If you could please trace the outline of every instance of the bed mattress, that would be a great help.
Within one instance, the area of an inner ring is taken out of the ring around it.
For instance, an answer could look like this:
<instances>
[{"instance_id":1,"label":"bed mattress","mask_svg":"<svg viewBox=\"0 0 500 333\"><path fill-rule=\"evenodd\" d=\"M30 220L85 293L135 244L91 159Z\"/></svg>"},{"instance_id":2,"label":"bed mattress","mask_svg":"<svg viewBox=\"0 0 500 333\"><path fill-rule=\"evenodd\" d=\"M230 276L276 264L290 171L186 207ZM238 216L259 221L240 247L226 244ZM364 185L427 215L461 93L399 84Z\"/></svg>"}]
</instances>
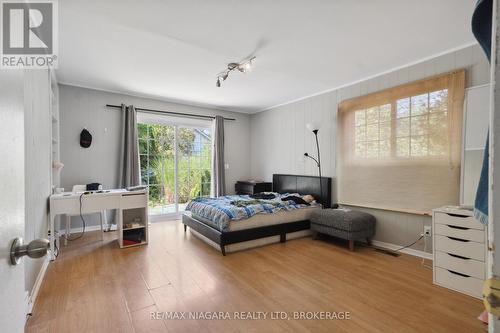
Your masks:
<instances>
[{"instance_id":1,"label":"bed mattress","mask_svg":"<svg viewBox=\"0 0 500 333\"><path fill-rule=\"evenodd\" d=\"M228 227L223 231L226 232L237 231L278 224L309 220L312 212L322 208L316 206L307 207L286 211L285 210L276 212L271 214L257 214L247 219L230 221ZM195 215L197 214L191 213L192 217L220 231L221 231L217 224L205 218Z\"/></svg>"},{"instance_id":2,"label":"bed mattress","mask_svg":"<svg viewBox=\"0 0 500 333\"><path fill-rule=\"evenodd\" d=\"M192 199L187 206L185 211L189 211L201 221L220 231L228 232L233 221L246 222L255 216L262 215L272 215L284 211L293 211L313 207L321 207L321 205L315 202L308 204L300 199L301 195L297 193L278 193L274 192L268 194L273 196L273 198L267 199L256 199L246 195L231 195L216 197L201 197ZM288 197L296 197L300 201L292 200Z\"/></svg>"}]
</instances>

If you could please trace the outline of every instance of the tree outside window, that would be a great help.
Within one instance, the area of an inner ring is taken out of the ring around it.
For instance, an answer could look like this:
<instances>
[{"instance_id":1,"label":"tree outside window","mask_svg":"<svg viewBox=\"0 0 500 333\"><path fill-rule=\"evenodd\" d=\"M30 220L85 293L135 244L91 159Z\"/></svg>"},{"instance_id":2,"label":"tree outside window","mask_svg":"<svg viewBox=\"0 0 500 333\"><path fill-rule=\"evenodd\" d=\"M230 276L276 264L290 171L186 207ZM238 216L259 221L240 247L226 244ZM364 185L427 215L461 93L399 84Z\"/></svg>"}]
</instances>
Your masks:
<instances>
[{"instance_id":1,"label":"tree outside window","mask_svg":"<svg viewBox=\"0 0 500 333\"><path fill-rule=\"evenodd\" d=\"M175 213L175 157L176 153L175 126L155 124L139 124L139 146L142 184L149 186L149 202L151 214ZM208 129L200 128L194 128L178 127L177 150L177 181L179 210L183 210L185 204L194 197L210 195L211 171L211 134Z\"/></svg>"}]
</instances>

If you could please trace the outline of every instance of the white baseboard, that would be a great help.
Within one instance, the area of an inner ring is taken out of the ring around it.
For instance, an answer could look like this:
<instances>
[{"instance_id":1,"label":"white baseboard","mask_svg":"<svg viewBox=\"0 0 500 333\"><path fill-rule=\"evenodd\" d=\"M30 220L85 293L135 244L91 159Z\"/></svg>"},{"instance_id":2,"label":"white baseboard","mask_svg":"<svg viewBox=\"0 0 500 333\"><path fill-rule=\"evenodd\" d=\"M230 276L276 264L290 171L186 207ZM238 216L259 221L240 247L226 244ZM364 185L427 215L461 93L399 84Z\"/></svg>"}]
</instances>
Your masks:
<instances>
[{"instance_id":1,"label":"white baseboard","mask_svg":"<svg viewBox=\"0 0 500 333\"><path fill-rule=\"evenodd\" d=\"M50 260L50 255L45 255L44 260L36 279L30 294L29 295L27 301L26 314L29 315L31 314L43 281L45 276L46 271L48 267Z\"/></svg>"},{"instance_id":2,"label":"white baseboard","mask_svg":"<svg viewBox=\"0 0 500 333\"><path fill-rule=\"evenodd\" d=\"M433 260L433 254L419 250L411 249L412 248L407 248L400 251L399 252L426 259L429 260ZM372 243L374 246L390 250L396 250L401 248L401 246L399 245L384 242L373 240L372 239Z\"/></svg>"}]
</instances>

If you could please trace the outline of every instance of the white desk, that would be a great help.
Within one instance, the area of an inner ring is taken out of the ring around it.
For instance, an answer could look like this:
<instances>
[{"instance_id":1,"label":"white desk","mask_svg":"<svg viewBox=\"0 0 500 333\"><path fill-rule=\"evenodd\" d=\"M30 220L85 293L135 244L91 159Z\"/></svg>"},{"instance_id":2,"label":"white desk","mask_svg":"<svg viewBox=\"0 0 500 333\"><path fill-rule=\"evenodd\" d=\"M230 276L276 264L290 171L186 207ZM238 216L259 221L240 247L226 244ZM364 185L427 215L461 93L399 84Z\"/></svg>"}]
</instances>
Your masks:
<instances>
[{"instance_id":1,"label":"white desk","mask_svg":"<svg viewBox=\"0 0 500 333\"><path fill-rule=\"evenodd\" d=\"M140 208L145 208L147 213L148 197L147 190L131 191L121 189L119 190L110 190L110 192L85 194L82 197L82 193L72 193L54 194L50 196L49 220L49 224L48 228L50 233L49 240L50 238L51 260L55 260L55 244L60 250L60 242L58 233L59 227L55 229L55 219L57 215L64 214L80 215L80 196L82 201L81 210L81 214L97 213L109 209L119 209L117 210ZM120 233L122 229L122 213L120 212L117 223ZM147 227L147 219L145 222Z\"/></svg>"}]
</instances>

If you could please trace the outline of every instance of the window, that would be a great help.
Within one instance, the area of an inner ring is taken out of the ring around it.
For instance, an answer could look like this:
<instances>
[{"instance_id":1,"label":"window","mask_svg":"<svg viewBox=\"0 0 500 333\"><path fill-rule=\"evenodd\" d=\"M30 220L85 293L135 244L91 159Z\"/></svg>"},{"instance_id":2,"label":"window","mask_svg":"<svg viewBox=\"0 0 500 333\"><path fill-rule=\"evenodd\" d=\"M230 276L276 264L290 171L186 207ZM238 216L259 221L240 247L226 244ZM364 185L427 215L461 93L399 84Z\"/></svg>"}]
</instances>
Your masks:
<instances>
[{"instance_id":1,"label":"window","mask_svg":"<svg viewBox=\"0 0 500 333\"><path fill-rule=\"evenodd\" d=\"M175 213L183 211L188 201L194 197L210 195L211 177L211 133L208 128L186 127L175 125L138 123L139 135L139 147L142 184L149 186L149 214L154 215L159 215Z\"/></svg>"},{"instance_id":2,"label":"window","mask_svg":"<svg viewBox=\"0 0 500 333\"><path fill-rule=\"evenodd\" d=\"M384 104L386 105L377 106L362 110L355 111L355 156L361 158L373 158L390 156L391 152L391 104Z\"/></svg>"},{"instance_id":3,"label":"window","mask_svg":"<svg viewBox=\"0 0 500 333\"><path fill-rule=\"evenodd\" d=\"M392 104L385 104L355 111L354 115L355 119L354 123L355 141L354 149L356 158L414 158L432 156L438 157L446 155L446 148L448 144L448 89L444 89L436 91L398 99Z\"/></svg>"},{"instance_id":4,"label":"window","mask_svg":"<svg viewBox=\"0 0 500 333\"><path fill-rule=\"evenodd\" d=\"M347 204L396 210L426 212L443 205L458 204L459 192L462 116L465 71L464 70L412 83L342 102L339 106L338 119L339 147L338 151L338 194L340 202Z\"/></svg>"}]
</instances>

